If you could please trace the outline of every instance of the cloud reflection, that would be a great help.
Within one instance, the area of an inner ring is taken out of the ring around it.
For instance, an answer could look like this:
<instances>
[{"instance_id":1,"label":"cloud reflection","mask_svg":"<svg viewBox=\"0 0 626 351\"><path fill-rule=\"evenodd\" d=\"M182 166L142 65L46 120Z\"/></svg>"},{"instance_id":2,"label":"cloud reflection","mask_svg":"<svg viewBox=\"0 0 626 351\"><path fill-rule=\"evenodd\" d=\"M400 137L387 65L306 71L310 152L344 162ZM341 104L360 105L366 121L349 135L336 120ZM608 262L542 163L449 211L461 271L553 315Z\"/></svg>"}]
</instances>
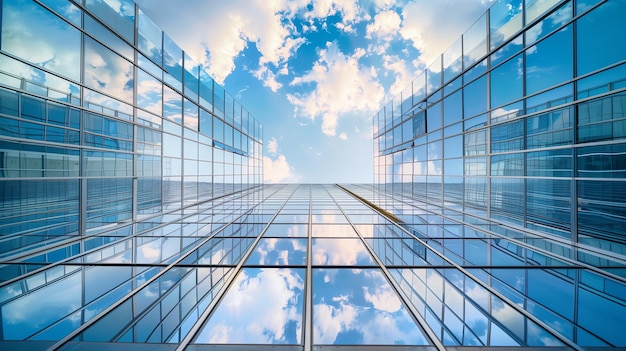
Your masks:
<instances>
[{"instance_id":1,"label":"cloud reflection","mask_svg":"<svg viewBox=\"0 0 626 351\"><path fill-rule=\"evenodd\" d=\"M244 268L199 335L195 343L223 344L227 343L248 344L296 344L301 342L302 334L302 297L304 286L304 269L274 269Z\"/></svg>"},{"instance_id":2,"label":"cloud reflection","mask_svg":"<svg viewBox=\"0 0 626 351\"><path fill-rule=\"evenodd\" d=\"M359 270L353 269L321 269L313 271L313 305L314 344L377 344L424 345L428 343L402 305L399 299L383 276L378 270L370 269ZM333 275L337 279L328 280L328 275Z\"/></svg>"}]
</instances>

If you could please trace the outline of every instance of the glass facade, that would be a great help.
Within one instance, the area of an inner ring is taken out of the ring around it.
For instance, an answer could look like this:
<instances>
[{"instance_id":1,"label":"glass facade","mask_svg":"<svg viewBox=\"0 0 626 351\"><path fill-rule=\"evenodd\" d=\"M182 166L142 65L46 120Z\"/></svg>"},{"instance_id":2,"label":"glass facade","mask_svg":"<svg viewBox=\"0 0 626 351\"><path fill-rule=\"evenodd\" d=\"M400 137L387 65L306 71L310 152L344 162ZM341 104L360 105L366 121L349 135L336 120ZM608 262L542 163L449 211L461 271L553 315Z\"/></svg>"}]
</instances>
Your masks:
<instances>
[{"instance_id":1,"label":"glass facade","mask_svg":"<svg viewBox=\"0 0 626 351\"><path fill-rule=\"evenodd\" d=\"M622 35L626 30L626 24L621 19L626 12L626 2L618 0L609 1L501 0L494 4L465 34L395 98L374 116L375 182L383 189L469 216L493 221L538 235L611 255L623 256L626 252L626 118L626 42Z\"/></svg>"},{"instance_id":2,"label":"glass facade","mask_svg":"<svg viewBox=\"0 0 626 351\"><path fill-rule=\"evenodd\" d=\"M262 185L262 126L130 0L0 0L0 350L298 350L305 351L450 350L495 348L580 350L589 348L626 347L626 201L626 141L626 0L498 0L474 25L374 118L375 185Z\"/></svg>"},{"instance_id":3,"label":"glass facade","mask_svg":"<svg viewBox=\"0 0 626 351\"><path fill-rule=\"evenodd\" d=\"M49 246L57 246L128 227L134 221L188 208L205 201L260 185L262 181L262 133L260 124L166 35L132 1L87 0L83 3L63 1L2 0L1 4L0 87L0 227L3 237L0 247L0 258L28 255L31 250Z\"/></svg>"},{"instance_id":4,"label":"glass facade","mask_svg":"<svg viewBox=\"0 0 626 351\"><path fill-rule=\"evenodd\" d=\"M626 42L624 38L626 1L500 0L492 5L459 39L397 96L374 116L374 202L406 223L407 228L449 259L461 265L469 264L486 268L468 268L466 272L489 285L579 347L604 346L624 346L625 339L610 325L623 323L621 317L607 314L605 319L598 320L600 311L623 311L626 306L626 260L626 128ZM601 281L610 281L621 291L607 294L605 282L590 290L583 272L590 268ZM442 319L440 324L449 328L451 323ZM405 283L414 288L415 279ZM570 263L584 270L571 269ZM443 281L453 282L443 274Z\"/></svg>"}]
</instances>

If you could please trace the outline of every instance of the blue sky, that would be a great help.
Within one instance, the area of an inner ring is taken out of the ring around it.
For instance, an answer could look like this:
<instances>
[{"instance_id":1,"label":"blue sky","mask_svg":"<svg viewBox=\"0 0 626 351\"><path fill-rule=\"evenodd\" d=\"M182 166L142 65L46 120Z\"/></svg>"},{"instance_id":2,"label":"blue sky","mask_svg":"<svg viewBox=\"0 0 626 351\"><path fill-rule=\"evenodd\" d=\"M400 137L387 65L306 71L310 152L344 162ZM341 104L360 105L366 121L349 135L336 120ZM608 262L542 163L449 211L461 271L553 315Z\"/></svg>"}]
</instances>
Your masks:
<instances>
[{"instance_id":1,"label":"blue sky","mask_svg":"<svg viewBox=\"0 0 626 351\"><path fill-rule=\"evenodd\" d=\"M490 4L490 0L415 0L411 1L377 0L239 0L220 1L199 0L136 0L140 7L184 50L204 66L217 81L264 125L264 177L267 182L333 183L368 183L373 181L372 117L393 95L398 93L471 25Z\"/></svg>"}]
</instances>

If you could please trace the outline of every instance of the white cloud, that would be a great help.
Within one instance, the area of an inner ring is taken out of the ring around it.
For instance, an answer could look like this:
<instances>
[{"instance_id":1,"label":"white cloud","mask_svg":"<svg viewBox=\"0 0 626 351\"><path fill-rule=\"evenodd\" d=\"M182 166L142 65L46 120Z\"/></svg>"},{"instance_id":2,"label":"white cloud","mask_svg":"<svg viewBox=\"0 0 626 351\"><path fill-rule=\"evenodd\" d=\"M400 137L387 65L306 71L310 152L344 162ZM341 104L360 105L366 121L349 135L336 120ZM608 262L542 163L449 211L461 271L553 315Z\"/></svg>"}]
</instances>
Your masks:
<instances>
[{"instance_id":1,"label":"white cloud","mask_svg":"<svg viewBox=\"0 0 626 351\"><path fill-rule=\"evenodd\" d=\"M397 35L399 29L401 24L401 18L394 10L388 10L377 14L376 15L373 22L367 25L366 30L366 38L372 38L372 34L386 39L390 39Z\"/></svg>"},{"instance_id":2,"label":"white cloud","mask_svg":"<svg viewBox=\"0 0 626 351\"><path fill-rule=\"evenodd\" d=\"M277 155L278 151L278 144L276 138L272 137L269 141L267 145L267 150L269 154L274 156Z\"/></svg>"},{"instance_id":3,"label":"white cloud","mask_svg":"<svg viewBox=\"0 0 626 351\"><path fill-rule=\"evenodd\" d=\"M235 68L235 60L249 43L254 43L261 54L259 63L262 67L270 65L277 67L289 60L297 48L304 43L304 39L293 36L293 25L288 19L307 5L309 0L290 1L238 0L215 2L208 2L201 0L188 0L183 7L178 2L170 1L163 3L151 2L147 0L137 0L140 5L149 15L155 14L155 22L161 27L192 57L199 61L216 81L221 84ZM254 75L272 89L278 88L274 79L265 80L268 74L262 69ZM181 26L179 20L184 17L185 25ZM176 18L169 15L173 13L179 14ZM162 9L169 6L170 10Z\"/></svg>"},{"instance_id":4,"label":"white cloud","mask_svg":"<svg viewBox=\"0 0 626 351\"><path fill-rule=\"evenodd\" d=\"M325 134L335 136L338 120L342 115L350 113L358 113L371 114L378 110L384 94L384 89L378 81L373 67L369 69L360 65L358 59L365 54L365 50L358 48L352 56L344 55L337 47L335 43L328 42L326 48L319 51L317 60L311 70L303 76L297 77L289 84L292 86L314 84L314 90L308 94L287 94L288 100L294 105L296 114L301 113L311 119L322 118L322 130Z\"/></svg>"},{"instance_id":5,"label":"white cloud","mask_svg":"<svg viewBox=\"0 0 626 351\"><path fill-rule=\"evenodd\" d=\"M339 135L339 138L342 140L347 140L348 138L347 133L343 132Z\"/></svg>"},{"instance_id":6,"label":"white cloud","mask_svg":"<svg viewBox=\"0 0 626 351\"><path fill-rule=\"evenodd\" d=\"M404 39L411 40L414 47L420 51L419 62L427 67L437 56L441 54L452 44L454 40L461 36L470 26L486 9L492 0L441 0L435 2L419 0L408 3L402 10L402 26L400 33Z\"/></svg>"},{"instance_id":7,"label":"white cloud","mask_svg":"<svg viewBox=\"0 0 626 351\"><path fill-rule=\"evenodd\" d=\"M263 158L263 172L264 182L269 183L283 183L287 182L291 183L296 182L301 178L295 174L293 167L289 164L284 155L280 155L274 160L269 157L265 156Z\"/></svg>"},{"instance_id":8,"label":"white cloud","mask_svg":"<svg viewBox=\"0 0 626 351\"><path fill-rule=\"evenodd\" d=\"M414 80L418 73L415 67L411 65L405 60L396 55L385 55L383 58L383 67L394 74L395 78L394 82L389 89L389 93L396 96Z\"/></svg>"}]
</instances>

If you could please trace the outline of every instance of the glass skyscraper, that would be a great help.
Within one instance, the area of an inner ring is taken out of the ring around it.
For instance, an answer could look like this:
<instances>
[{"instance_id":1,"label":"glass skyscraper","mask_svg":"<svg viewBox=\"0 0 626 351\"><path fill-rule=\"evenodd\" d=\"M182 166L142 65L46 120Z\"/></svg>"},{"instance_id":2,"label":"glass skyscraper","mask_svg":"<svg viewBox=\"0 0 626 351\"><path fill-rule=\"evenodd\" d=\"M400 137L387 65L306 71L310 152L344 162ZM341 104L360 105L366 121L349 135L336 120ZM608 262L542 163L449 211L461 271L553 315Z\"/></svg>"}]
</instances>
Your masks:
<instances>
[{"instance_id":1,"label":"glass skyscraper","mask_svg":"<svg viewBox=\"0 0 626 351\"><path fill-rule=\"evenodd\" d=\"M626 20L626 0L502 0L495 3L473 26L374 118L375 184L327 185L267 185L262 182L262 126L130 0L0 0L0 350L412 350L460 350L496 347L578 349L626 346Z\"/></svg>"}]
</instances>

